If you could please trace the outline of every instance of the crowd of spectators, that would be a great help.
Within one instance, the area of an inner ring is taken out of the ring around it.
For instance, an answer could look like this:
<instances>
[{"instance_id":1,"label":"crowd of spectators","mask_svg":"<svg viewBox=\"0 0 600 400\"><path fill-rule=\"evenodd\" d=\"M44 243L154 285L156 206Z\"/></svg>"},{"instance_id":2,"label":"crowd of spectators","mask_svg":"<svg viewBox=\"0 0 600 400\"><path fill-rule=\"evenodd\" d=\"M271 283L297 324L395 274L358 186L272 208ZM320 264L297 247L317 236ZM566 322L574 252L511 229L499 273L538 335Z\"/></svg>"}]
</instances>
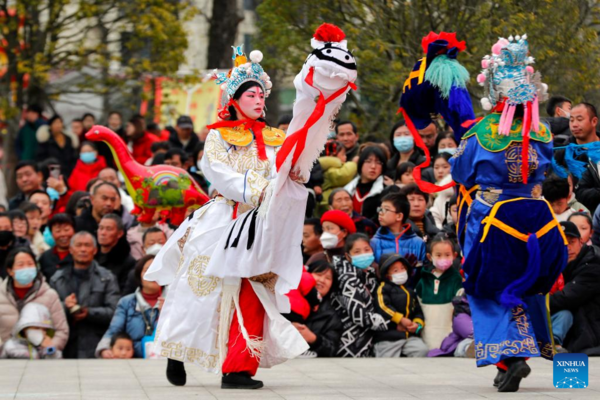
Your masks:
<instances>
[{"instance_id":1,"label":"crowd of spectators","mask_svg":"<svg viewBox=\"0 0 600 400\"><path fill-rule=\"evenodd\" d=\"M473 357L476 349L468 300L462 288L461 253L456 234L457 208L454 187L432 195L420 191L412 173L426 158L402 120L391 125L389 137L381 139L361 134L353 121L339 121L334 129L306 184L309 193L302 242L305 268L299 288L289 293L291 313L286 315L311 347L303 357ZM110 358L155 357L151 345L166 289L143 278L157 252L177 227L163 220L141 223L131 214L134 207L110 150L106 144L86 141L84 135L97 122L91 113L70 122L69 130L60 115L44 118L40 107L29 106L15 149L20 160L13 171L19 193L7 200L0 192L0 358ZM582 155L585 168L580 178L570 175L564 179L549 173L539 192L550 204L568 239L569 263L551 291L549 304L558 351L600 354L600 198L600 177L597 165ZM126 143L137 162L148 165L167 164L185 169L210 196L215 194L199 169L207 132L196 133L190 116L181 116L174 127L160 128L136 114L125 125L119 112L111 112L105 122ZM554 97L549 102L546 122L554 134L556 148L570 143L585 144L599 141L597 111L591 104L573 104L565 97ZM440 185L451 182L450 161L460 146L451 130L436 122L419 132L431 155L431 166L421 171L422 180ZM291 117L285 115L278 126L285 130ZM564 162L564 150L556 149L557 162Z\"/></svg>"}]
</instances>

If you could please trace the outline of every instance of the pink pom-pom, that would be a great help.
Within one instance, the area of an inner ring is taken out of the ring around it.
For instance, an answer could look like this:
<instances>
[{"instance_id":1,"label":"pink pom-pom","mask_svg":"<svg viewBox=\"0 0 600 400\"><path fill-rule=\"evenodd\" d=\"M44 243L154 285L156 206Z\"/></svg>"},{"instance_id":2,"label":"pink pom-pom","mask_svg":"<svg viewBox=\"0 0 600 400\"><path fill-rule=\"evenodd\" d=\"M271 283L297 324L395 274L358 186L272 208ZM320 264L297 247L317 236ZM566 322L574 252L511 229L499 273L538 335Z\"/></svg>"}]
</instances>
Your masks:
<instances>
[{"instance_id":1,"label":"pink pom-pom","mask_svg":"<svg viewBox=\"0 0 600 400\"><path fill-rule=\"evenodd\" d=\"M501 52L502 46L499 42L494 45L493 45L492 49L492 53L496 55L499 55Z\"/></svg>"},{"instance_id":2,"label":"pink pom-pom","mask_svg":"<svg viewBox=\"0 0 600 400\"><path fill-rule=\"evenodd\" d=\"M526 69L527 72L531 74L535 73L534 72L534 68L531 66L527 66Z\"/></svg>"},{"instance_id":3,"label":"pink pom-pom","mask_svg":"<svg viewBox=\"0 0 600 400\"><path fill-rule=\"evenodd\" d=\"M482 60L481 64L483 69L485 69L489 68L489 60Z\"/></svg>"},{"instance_id":4,"label":"pink pom-pom","mask_svg":"<svg viewBox=\"0 0 600 400\"><path fill-rule=\"evenodd\" d=\"M486 81L486 77L485 74L482 73L477 76L477 82L479 83L483 83Z\"/></svg>"}]
</instances>

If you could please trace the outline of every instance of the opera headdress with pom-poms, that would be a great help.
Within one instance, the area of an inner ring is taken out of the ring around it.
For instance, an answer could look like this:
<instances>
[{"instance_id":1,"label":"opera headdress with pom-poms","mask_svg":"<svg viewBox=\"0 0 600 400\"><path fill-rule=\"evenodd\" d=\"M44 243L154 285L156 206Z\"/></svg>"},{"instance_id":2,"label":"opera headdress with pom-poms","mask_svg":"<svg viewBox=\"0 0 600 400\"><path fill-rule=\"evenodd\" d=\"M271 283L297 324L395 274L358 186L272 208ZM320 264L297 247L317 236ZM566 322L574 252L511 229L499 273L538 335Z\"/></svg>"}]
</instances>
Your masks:
<instances>
[{"instance_id":1,"label":"opera headdress with pom-poms","mask_svg":"<svg viewBox=\"0 0 600 400\"><path fill-rule=\"evenodd\" d=\"M263 69L260 63L263 59L263 55L261 51L255 50L250 53L249 62L243 51L243 45L231 48L233 48L233 54L232 58L234 62L234 67L227 73L218 73L216 69L212 72L212 78L215 79L217 84L221 85L221 89L227 94L228 99L232 99L238 88L246 82L251 81L257 82L263 90L265 97L269 96L272 87L272 83L269 76Z\"/></svg>"}]
</instances>

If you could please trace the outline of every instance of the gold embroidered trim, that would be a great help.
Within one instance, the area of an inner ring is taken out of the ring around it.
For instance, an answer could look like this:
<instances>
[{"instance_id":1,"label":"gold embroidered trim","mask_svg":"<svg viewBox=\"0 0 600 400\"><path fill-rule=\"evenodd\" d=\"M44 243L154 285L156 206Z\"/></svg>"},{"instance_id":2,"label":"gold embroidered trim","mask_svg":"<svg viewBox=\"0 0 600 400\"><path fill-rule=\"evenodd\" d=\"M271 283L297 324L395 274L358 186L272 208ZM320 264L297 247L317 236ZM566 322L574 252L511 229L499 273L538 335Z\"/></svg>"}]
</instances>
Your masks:
<instances>
[{"instance_id":1,"label":"gold embroidered trim","mask_svg":"<svg viewBox=\"0 0 600 400\"><path fill-rule=\"evenodd\" d=\"M160 356L167 358L184 362L191 362L208 369L216 369L218 362L218 355L216 354L211 355L198 348L186 347L180 342L166 342L164 341L160 343L161 348L160 351Z\"/></svg>"},{"instance_id":2,"label":"gold embroidered trim","mask_svg":"<svg viewBox=\"0 0 600 400\"><path fill-rule=\"evenodd\" d=\"M208 277L204 275L206 269L210 260L210 256L196 256L190 263L188 267L188 285L196 296L201 297L206 296L215 290L220 282L220 278L214 277Z\"/></svg>"}]
</instances>

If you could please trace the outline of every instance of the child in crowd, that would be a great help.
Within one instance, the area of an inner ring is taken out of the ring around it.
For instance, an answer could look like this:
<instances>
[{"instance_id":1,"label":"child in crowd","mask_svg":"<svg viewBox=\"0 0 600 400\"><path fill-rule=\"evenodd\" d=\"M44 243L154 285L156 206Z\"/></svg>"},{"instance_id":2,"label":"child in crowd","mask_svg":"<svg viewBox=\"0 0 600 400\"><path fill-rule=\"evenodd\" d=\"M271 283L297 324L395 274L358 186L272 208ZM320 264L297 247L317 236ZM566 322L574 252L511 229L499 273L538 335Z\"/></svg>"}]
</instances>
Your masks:
<instances>
[{"instance_id":1,"label":"child in crowd","mask_svg":"<svg viewBox=\"0 0 600 400\"><path fill-rule=\"evenodd\" d=\"M345 147L340 142L334 141L328 141L325 146L323 156L318 159L323 172L324 181L322 187L322 199L319 205L319 214L321 214L329 208L328 199L332 191L336 188L343 187L355 178L357 171L357 164L351 160L347 160Z\"/></svg>"},{"instance_id":2,"label":"child in crowd","mask_svg":"<svg viewBox=\"0 0 600 400\"><path fill-rule=\"evenodd\" d=\"M589 246L593 245L591 240L593 233L593 225L591 216L587 213L583 212L574 212L567 220L574 223L577 227L581 235L581 239L583 243Z\"/></svg>"},{"instance_id":3,"label":"child in crowd","mask_svg":"<svg viewBox=\"0 0 600 400\"><path fill-rule=\"evenodd\" d=\"M542 185L542 193L544 197L550 204L558 221L561 222L567 221L571 214L577 211L569 207L569 184L567 179L562 179L556 176L552 175L545 180Z\"/></svg>"},{"instance_id":4,"label":"child in crowd","mask_svg":"<svg viewBox=\"0 0 600 400\"><path fill-rule=\"evenodd\" d=\"M446 216L443 223L442 230L445 233L456 235L457 233L458 209L457 200L457 196L455 193L450 199L446 206L447 212L444 213Z\"/></svg>"},{"instance_id":5,"label":"child in crowd","mask_svg":"<svg viewBox=\"0 0 600 400\"><path fill-rule=\"evenodd\" d=\"M15 237L23 239L23 243L29 243L27 238L29 230L28 220L23 211L19 209L14 210L10 210L8 214L12 224Z\"/></svg>"},{"instance_id":6,"label":"child in crowd","mask_svg":"<svg viewBox=\"0 0 600 400\"><path fill-rule=\"evenodd\" d=\"M416 184L408 184L402 191L406 196L410 204L410 211L409 218L413 224L413 228L416 234L422 237L426 243L430 237L431 238L441 231L437 227L431 212L427 210L427 206L429 198L427 194L420 190Z\"/></svg>"},{"instance_id":7,"label":"child in crowd","mask_svg":"<svg viewBox=\"0 0 600 400\"><path fill-rule=\"evenodd\" d=\"M45 241L42 233L40 229L42 225L42 211L38 206L30 202L23 202L19 208L24 212L28 222L29 229L27 237L31 244L31 248L36 256L37 257L41 256L42 253L51 248Z\"/></svg>"},{"instance_id":8,"label":"child in crowd","mask_svg":"<svg viewBox=\"0 0 600 400\"><path fill-rule=\"evenodd\" d=\"M455 244L447 235L442 233L434 237L429 244L429 250L426 256L431 263L423 267L420 280L415 289L423 310L427 324L423 334L423 339L429 348L439 348L443 339L452 331L452 315L453 311L452 300L462 287L462 278L459 272L452 266L458 255L455 249Z\"/></svg>"},{"instance_id":9,"label":"child in crowd","mask_svg":"<svg viewBox=\"0 0 600 400\"><path fill-rule=\"evenodd\" d=\"M390 253L395 253L407 258L410 254L422 263L425 259L426 255L426 246L424 241L414 233L410 224L406 223L406 220L411 211L411 207L406 196L399 193L390 193L382 198L381 205L378 210L380 227L371 241L371 245L375 256L375 261L379 262L383 254Z\"/></svg>"},{"instance_id":10,"label":"child in crowd","mask_svg":"<svg viewBox=\"0 0 600 400\"><path fill-rule=\"evenodd\" d=\"M448 218L448 204L451 204L450 200L455 193L454 188L449 188L434 195L434 201L433 205L430 209L431 214L435 222L436 227L441 230L445 222ZM433 163L434 167L434 175L437 185L443 186L451 182L452 178L450 174L450 167L449 160L451 156L448 152L442 152L435 156Z\"/></svg>"},{"instance_id":11,"label":"child in crowd","mask_svg":"<svg viewBox=\"0 0 600 400\"><path fill-rule=\"evenodd\" d=\"M474 341L473 336L474 328L470 308L466 294L462 288L457 294L452 301L454 309L453 313L452 332L442 342L440 348L430 350L427 357L432 357L453 355L456 357L465 357L474 358Z\"/></svg>"},{"instance_id":12,"label":"child in crowd","mask_svg":"<svg viewBox=\"0 0 600 400\"><path fill-rule=\"evenodd\" d=\"M54 329L50 312L47 307L38 303L32 302L25 305L22 310L18 321L13 330L12 337L4 343L0 354L0 358L5 359L58 359L62 358L62 352L54 347L51 339L54 334Z\"/></svg>"},{"instance_id":13,"label":"child in crowd","mask_svg":"<svg viewBox=\"0 0 600 400\"><path fill-rule=\"evenodd\" d=\"M412 289L405 286L413 268L407 260L394 253L383 255L379 273L381 282L378 287L376 296L375 309L388 322L388 331L376 332L374 339L375 357L399 357L403 355L409 357L423 357L427 355L428 348L420 336L425 324L421 308Z\"/></svg>"},{"instance_id":14,"label":"child in crowd","mask_svg":"<svg viewBox=\"0 0 600 400\"><path fill-rule=\"evenodd\" d=\"M434 177L437 185L441 185L445 178L449 176L451 168L449 161L451 156L448 152L443 152L436 155L433 159L433 165Z\"/></svg>"},{"instance_id":15,"label":"child in crowd","mask_svg":"<svg viewBox=\"0 0 600 400\"><path fill-rule=\"evenodd\" d=\"M111 338L110 347L114 359L130 359L134 357L134 346L133 341L129 334L125 332L121 332L116 334Z\"/></svg>"},{"instance_id":16,"label":"child in crowd","mask_svg":"<svg viewBox=\"0 0 600 400\"><path fill-rule=\"evenodd\" d=\"M371 245L369 238L366 234L356 233L348 238L345 249L346 251L346 258L352 265L363 273L365 277L364 281L367 288L371 294L375 292L377 284L377 271L378 267L375 261L374 251Z\"/></svg>"},{"instance_id":17,"label":"child in crowd","mask_svg":"<svg viewBox=\"0 0 600 400\"><path fill-rule=\"evenodd\" d=\"M395 178L395 183L398 187L402 189L407 185L415 182L413 175L414 167L415 169L415 164L411 162L405 162L398 165L396 169Z\"/></svg>"}]
</instances>

